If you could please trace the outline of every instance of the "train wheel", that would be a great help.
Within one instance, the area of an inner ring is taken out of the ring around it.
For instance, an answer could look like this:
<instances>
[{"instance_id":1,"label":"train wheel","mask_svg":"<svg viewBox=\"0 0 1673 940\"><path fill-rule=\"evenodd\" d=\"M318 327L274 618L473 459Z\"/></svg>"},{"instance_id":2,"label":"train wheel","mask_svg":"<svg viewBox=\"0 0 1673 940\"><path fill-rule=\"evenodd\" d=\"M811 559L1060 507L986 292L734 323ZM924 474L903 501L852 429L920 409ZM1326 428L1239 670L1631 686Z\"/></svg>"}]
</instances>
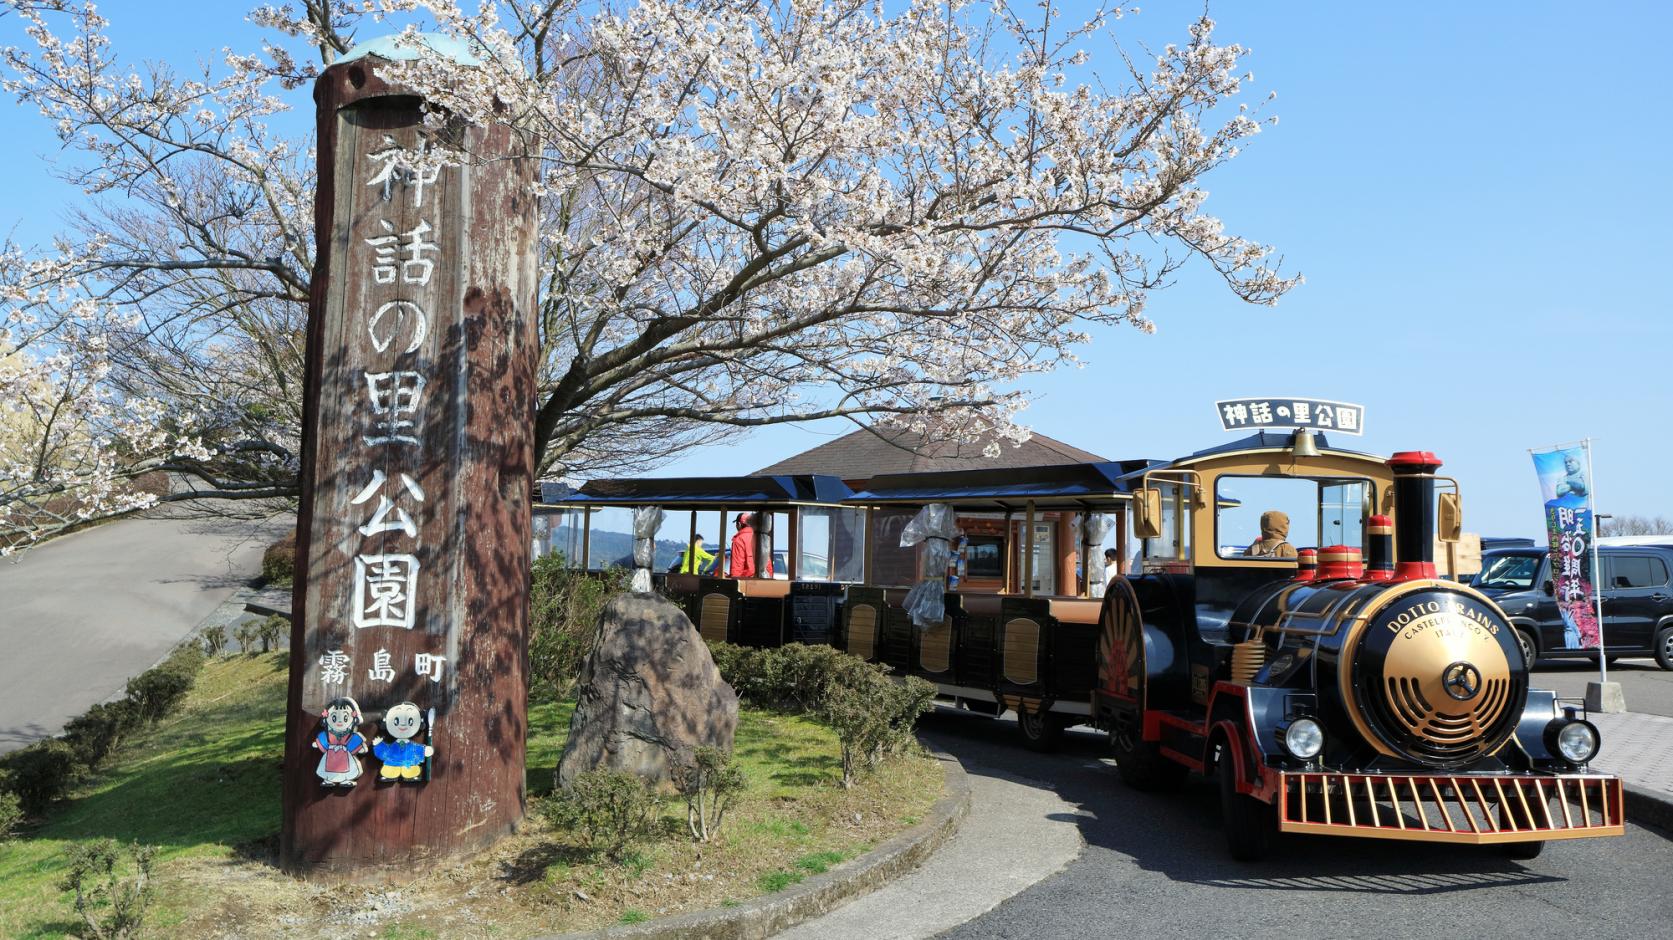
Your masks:
<instances>
[{"instance_id":1,"label":"train wheel","mask_svg":"<svg viewBox=\"0 0 1673 940\"><path fill-rule=\"evenodd\" d=\"M1050 752L1057 749L1064 727L1063 722L1045 710L1033 711L1024 706L1018 709L1018 726L1028 749L1040 752Z\"/></svg>"},{"instance_id":2,"label":"train wheel","mask_svg":"<svg viewBox=\"0 0 1673 940\"><path fill-rule=\"evenodd\" d=\"M1183 782L1187 773L1186 767L1163 756L1157 743L1143 741L1139 731L1131 720L1123 721L1118 719L1110 733L1110 741L1119 772L1125 785L1141 791L1163 790L1176 787Z\"/></svg>"},{"instance_id":3,"label":"train wheel","mask_svg":"<svg viewBox=\"0 0 1673 940\"><path fill-rule=\"evenodd\" d=\"M1274 807L1251 796L1238 792L1235 763L1226 750L1227 744L1222 738L1219 748L1221 757L1216 762L1223 822L1229 852L1235 860L1249 862L1261 860L1269 851L1276 834L1276 813Z\"/></svg>"}]
</instances>

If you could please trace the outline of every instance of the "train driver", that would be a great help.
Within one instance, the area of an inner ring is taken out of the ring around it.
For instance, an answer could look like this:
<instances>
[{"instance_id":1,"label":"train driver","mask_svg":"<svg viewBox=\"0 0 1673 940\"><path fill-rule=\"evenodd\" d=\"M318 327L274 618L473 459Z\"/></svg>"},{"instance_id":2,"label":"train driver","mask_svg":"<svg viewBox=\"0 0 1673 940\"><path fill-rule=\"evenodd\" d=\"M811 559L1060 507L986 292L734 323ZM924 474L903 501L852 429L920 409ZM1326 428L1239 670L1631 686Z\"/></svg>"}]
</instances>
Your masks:
<instances>
[{"instance_id":1,"label":"train driver","mask_svg":"<svg viewBox=\"0 0 1673 940\"><path fill-rule=\"evenodd\" d=\"M1260 519L1261 536L1244 551L1245 557L1278 558L1297 558L1297 551L1287 540L1290 521L1286 513L1278 510L1269 510L1261 514Z\"/></svg>"}]
</instances>

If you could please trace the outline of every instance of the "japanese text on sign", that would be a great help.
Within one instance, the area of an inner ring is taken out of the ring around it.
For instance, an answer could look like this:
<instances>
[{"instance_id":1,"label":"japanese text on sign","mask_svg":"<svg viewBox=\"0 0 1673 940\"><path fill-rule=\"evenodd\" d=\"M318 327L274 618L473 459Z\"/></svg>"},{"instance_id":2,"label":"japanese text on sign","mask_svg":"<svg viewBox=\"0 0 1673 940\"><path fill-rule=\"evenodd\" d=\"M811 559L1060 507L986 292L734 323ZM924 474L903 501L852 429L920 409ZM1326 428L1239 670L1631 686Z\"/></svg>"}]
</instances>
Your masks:
<instances>
[{"instance_id":1,"label":"japanese text on sign","mask_svg":"<svg viewBox=\"0 0 1673 940\"><path fill-rule=\"evenodd\" d=\"M1262 397L1215 402L1224 431L1258 430L1268 428L1327 430L1356 435L1362 434L1364 427L1364 409L1361 405L1331 401L1296 398Z\"/></svg>"}]
</instances>

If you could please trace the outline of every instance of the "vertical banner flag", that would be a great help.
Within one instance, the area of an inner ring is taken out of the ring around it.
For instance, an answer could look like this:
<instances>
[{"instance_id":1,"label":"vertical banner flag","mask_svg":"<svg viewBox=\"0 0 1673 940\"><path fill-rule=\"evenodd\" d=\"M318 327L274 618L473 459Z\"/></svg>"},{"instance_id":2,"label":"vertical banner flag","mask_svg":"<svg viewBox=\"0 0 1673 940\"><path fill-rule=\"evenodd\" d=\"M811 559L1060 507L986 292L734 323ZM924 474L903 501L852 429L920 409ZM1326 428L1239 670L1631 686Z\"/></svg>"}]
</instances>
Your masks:
<instances>
[{"instance_id":1,"label":"vertical banner flag","mask_svg":"<svg viewBox=\"0 0 1673 940\"><path fill-rule=\"evenodd\" d=\"M1544 499L1554 595L1565 626L1564 646L1571 649L1595 649L1601 646L1601 628L1591 602L1596 579L1592 568L1593 556L1590 550L1593 529L1586 455L1581 445L1532 454Z\"/></svg>"}]
</instances>

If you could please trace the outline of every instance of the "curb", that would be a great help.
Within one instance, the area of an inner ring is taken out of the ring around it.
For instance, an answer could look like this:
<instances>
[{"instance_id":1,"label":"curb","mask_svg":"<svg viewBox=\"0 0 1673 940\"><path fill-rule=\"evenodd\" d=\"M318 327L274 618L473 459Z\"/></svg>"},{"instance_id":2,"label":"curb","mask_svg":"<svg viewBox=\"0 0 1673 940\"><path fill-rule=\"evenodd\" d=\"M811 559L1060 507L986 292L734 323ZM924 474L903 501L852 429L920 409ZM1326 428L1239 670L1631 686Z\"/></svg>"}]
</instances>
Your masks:
<instances>
[{"instance_id":1,"label":"curb","mask_svg":"<svg viewBox=\"0 0 1673 940\"><path fill-rule=\"evenodd\" d=\"M587 937L614 940L760 940L830 911L915 868L956 833L970 809L971 793L967 776L959 761L948 753L930 749L943 767L945 795L932 807L926 820L855 860L784 891L746 901L737 906L686 913L638 925L618 925L588 931L544 936L539 940L582 940Z\"/></svg>"},{"instance_id":2,"label":"curb","mask_svg":"<svg viewBox=\"0 0 1673 940\"><path fill-rule=\"evenodd\" d=\"M1624 783L1624 807L1628 822L1654 828L1664 837L1673 838L1673 795L1663 791L1650 789L1630 783Z\"/></svg>"}]
</instances>

